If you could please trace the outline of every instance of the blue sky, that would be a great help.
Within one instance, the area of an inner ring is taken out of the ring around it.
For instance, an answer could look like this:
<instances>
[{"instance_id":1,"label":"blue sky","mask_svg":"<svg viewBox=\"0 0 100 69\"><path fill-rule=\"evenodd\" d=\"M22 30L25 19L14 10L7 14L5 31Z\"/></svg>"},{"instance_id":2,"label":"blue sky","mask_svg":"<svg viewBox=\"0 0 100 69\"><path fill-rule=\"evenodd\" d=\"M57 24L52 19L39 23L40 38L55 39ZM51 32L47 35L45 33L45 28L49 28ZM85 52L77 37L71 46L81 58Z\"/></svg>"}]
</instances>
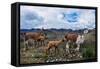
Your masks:
<instances>
[{"instance_id":1,"label":"blue sky","mask_svg":"<svg viewBox=\"0 0 100 69\"><path fill-rule=\"evenodd\" d=\"M87 28L91 29L95 28L95 10L91 9L83 9L67 8L59 8L53 7L55 8L49 7L41 7L37 6L39 7L33 6L21 6L20 13L21 13L20 17L22 18L20 20L21 24L20 22L21 29L25 29L40 28L48 29L52 28L61 29L59 28L68 29L74 29L72 30L81 29Z\"/></svg>"}]
</instances>

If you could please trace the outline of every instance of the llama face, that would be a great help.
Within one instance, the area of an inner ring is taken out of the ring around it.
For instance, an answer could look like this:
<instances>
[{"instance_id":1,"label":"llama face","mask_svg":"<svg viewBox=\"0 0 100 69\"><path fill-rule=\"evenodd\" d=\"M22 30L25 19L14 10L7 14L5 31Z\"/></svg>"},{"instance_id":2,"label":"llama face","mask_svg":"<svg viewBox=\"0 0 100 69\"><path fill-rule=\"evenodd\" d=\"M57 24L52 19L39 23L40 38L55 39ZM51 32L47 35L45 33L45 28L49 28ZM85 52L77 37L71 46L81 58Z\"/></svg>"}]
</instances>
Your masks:
<instances>
[{"instance_id":1,"label":"llama face","mask_svg":"<svg viewBox=\"0 0 100 69\"><path fill-rule=\"evenodd\" d=\"M84 30L84 34L87 34L88 32L88 30Z\"/></svg>"},{"instance_id":2,"label":"llama face","mask_svg":"<svg viewBox=\"0 0 100 69\"><path fill-rule=\"evenodd\" d=\"M84 36L82 35L78 35L76 42L76 44L82 44L84 41Z\"/></svg>"}]
</instances>

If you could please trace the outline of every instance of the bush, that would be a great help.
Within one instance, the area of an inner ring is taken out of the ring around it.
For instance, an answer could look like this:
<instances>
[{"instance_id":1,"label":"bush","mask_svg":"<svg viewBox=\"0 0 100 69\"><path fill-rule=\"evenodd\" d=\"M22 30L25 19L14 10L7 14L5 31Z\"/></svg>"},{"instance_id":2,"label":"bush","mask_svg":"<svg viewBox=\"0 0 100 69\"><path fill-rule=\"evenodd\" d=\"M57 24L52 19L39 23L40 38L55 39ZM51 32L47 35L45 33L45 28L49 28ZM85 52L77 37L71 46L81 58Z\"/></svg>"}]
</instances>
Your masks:
<instances>
[{"instance_id":1,"label":"bush","mask_svg":"<svg viewBox=\"0 0 100 69\"><path fill-rule=\"evenodd\" d=\"M88 48L84 48L82 52L84 58L86 58L86 59L95 57L95 49L91 47L86 47Z\"/></svg>"}]
</instances>

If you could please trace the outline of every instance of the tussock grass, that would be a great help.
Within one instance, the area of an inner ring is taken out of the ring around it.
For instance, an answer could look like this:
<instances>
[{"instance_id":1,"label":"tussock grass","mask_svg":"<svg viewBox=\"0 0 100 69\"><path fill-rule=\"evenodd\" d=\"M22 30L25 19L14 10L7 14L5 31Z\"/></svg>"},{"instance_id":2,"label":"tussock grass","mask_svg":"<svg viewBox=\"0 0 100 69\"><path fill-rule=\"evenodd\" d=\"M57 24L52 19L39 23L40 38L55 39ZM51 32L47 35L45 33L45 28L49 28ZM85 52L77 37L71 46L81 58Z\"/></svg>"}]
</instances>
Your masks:
<instances>
[{"instance_id":1,"label":"tussock grass","mask_svg":"<svg viewBox=\"0 0 100 69\"><path fill-rule=\"evenodd\" d=\"M66 47L65 49L66 42L65 42L60 45L59 46L58 50L60 51L55 54L55 51L52 49L50 54L46 54L44 50L47 45L46 43L46 46L38 46L36 49L33 45L33 48L29 48L29 49L25 51L21 51L25 46L24 46L23 42L20 43L20 62L21 64L36 63L44 63L48 62L63 61L67 61L82 60L91 58L95 58L95 35L94 34L96 33L92 32L91 32L85 35L85 41L83 45L82 43L79 54L83 55L82 56L82 58L78 57L69 57L71 54L69 56L67 55L66 54ZM55 40L62 39L65 34L65 32L58 32L60 33L56 32L57 33L59 34L56 35L54 34L49 32L48 34L47 32L47 37L51 39L46 40L48 41L51 40Z\"/></svg>"}]
</instances>

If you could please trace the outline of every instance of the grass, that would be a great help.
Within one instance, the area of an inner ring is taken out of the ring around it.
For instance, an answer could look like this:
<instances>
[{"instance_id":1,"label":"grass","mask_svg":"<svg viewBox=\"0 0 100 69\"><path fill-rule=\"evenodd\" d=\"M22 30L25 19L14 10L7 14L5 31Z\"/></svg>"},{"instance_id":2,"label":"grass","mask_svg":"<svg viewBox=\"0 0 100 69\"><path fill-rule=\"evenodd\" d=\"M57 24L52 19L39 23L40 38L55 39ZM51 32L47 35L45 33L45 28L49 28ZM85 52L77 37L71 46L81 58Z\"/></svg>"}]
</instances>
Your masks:
<instances>
[{"instance_id":1,"label":"grass","mask_svg":"<svg viewBox=\"0 0 100 69\"><path fill-rule=\"evenodd\" d=\"M77 60L81 60L86 59L95 58L95 36L92 34L95 32L91 32L86 35L85 36L85 41L83 45L81 45L81 49L79 53L82 55L82 58L77 57L76 59L76 57L68 58L69 57L64 54L66 54L65 50L65 46L66 42L65 42L60 45L59 46L58 50L60 51L55 55L55 52L52 48L51 50L51 54L49 54L47 55L44 50L44 46L40 46L36 48L28 48L30 49L26 51L22 51L22 49L25 47L22 41L20 44L20 62L21 64L36 63L42 63L51 62L55 62L56 60L59 61L68 61L68 60L72 61ZM54 33L49 33L47 34L50 39L46 41L53 40L62 39L64 35L65 32L61 33L63 32L59 32L58 35L52 34ZM56 38L51 38L54 37ZM57 60L58 59L60 60Z\"/></svg>"},{"instance_id":2,"label":"grass","mask_svg":"<svg viewBox=\"0 0 100 69\"><path fill-rule=\"evenodd\" d=\"M86 47L82 48L82 54L85 59L94 58L95 56L95 44L91 43L92 44L87 44L83 45Z\"/></svg>"}]
</instances>

